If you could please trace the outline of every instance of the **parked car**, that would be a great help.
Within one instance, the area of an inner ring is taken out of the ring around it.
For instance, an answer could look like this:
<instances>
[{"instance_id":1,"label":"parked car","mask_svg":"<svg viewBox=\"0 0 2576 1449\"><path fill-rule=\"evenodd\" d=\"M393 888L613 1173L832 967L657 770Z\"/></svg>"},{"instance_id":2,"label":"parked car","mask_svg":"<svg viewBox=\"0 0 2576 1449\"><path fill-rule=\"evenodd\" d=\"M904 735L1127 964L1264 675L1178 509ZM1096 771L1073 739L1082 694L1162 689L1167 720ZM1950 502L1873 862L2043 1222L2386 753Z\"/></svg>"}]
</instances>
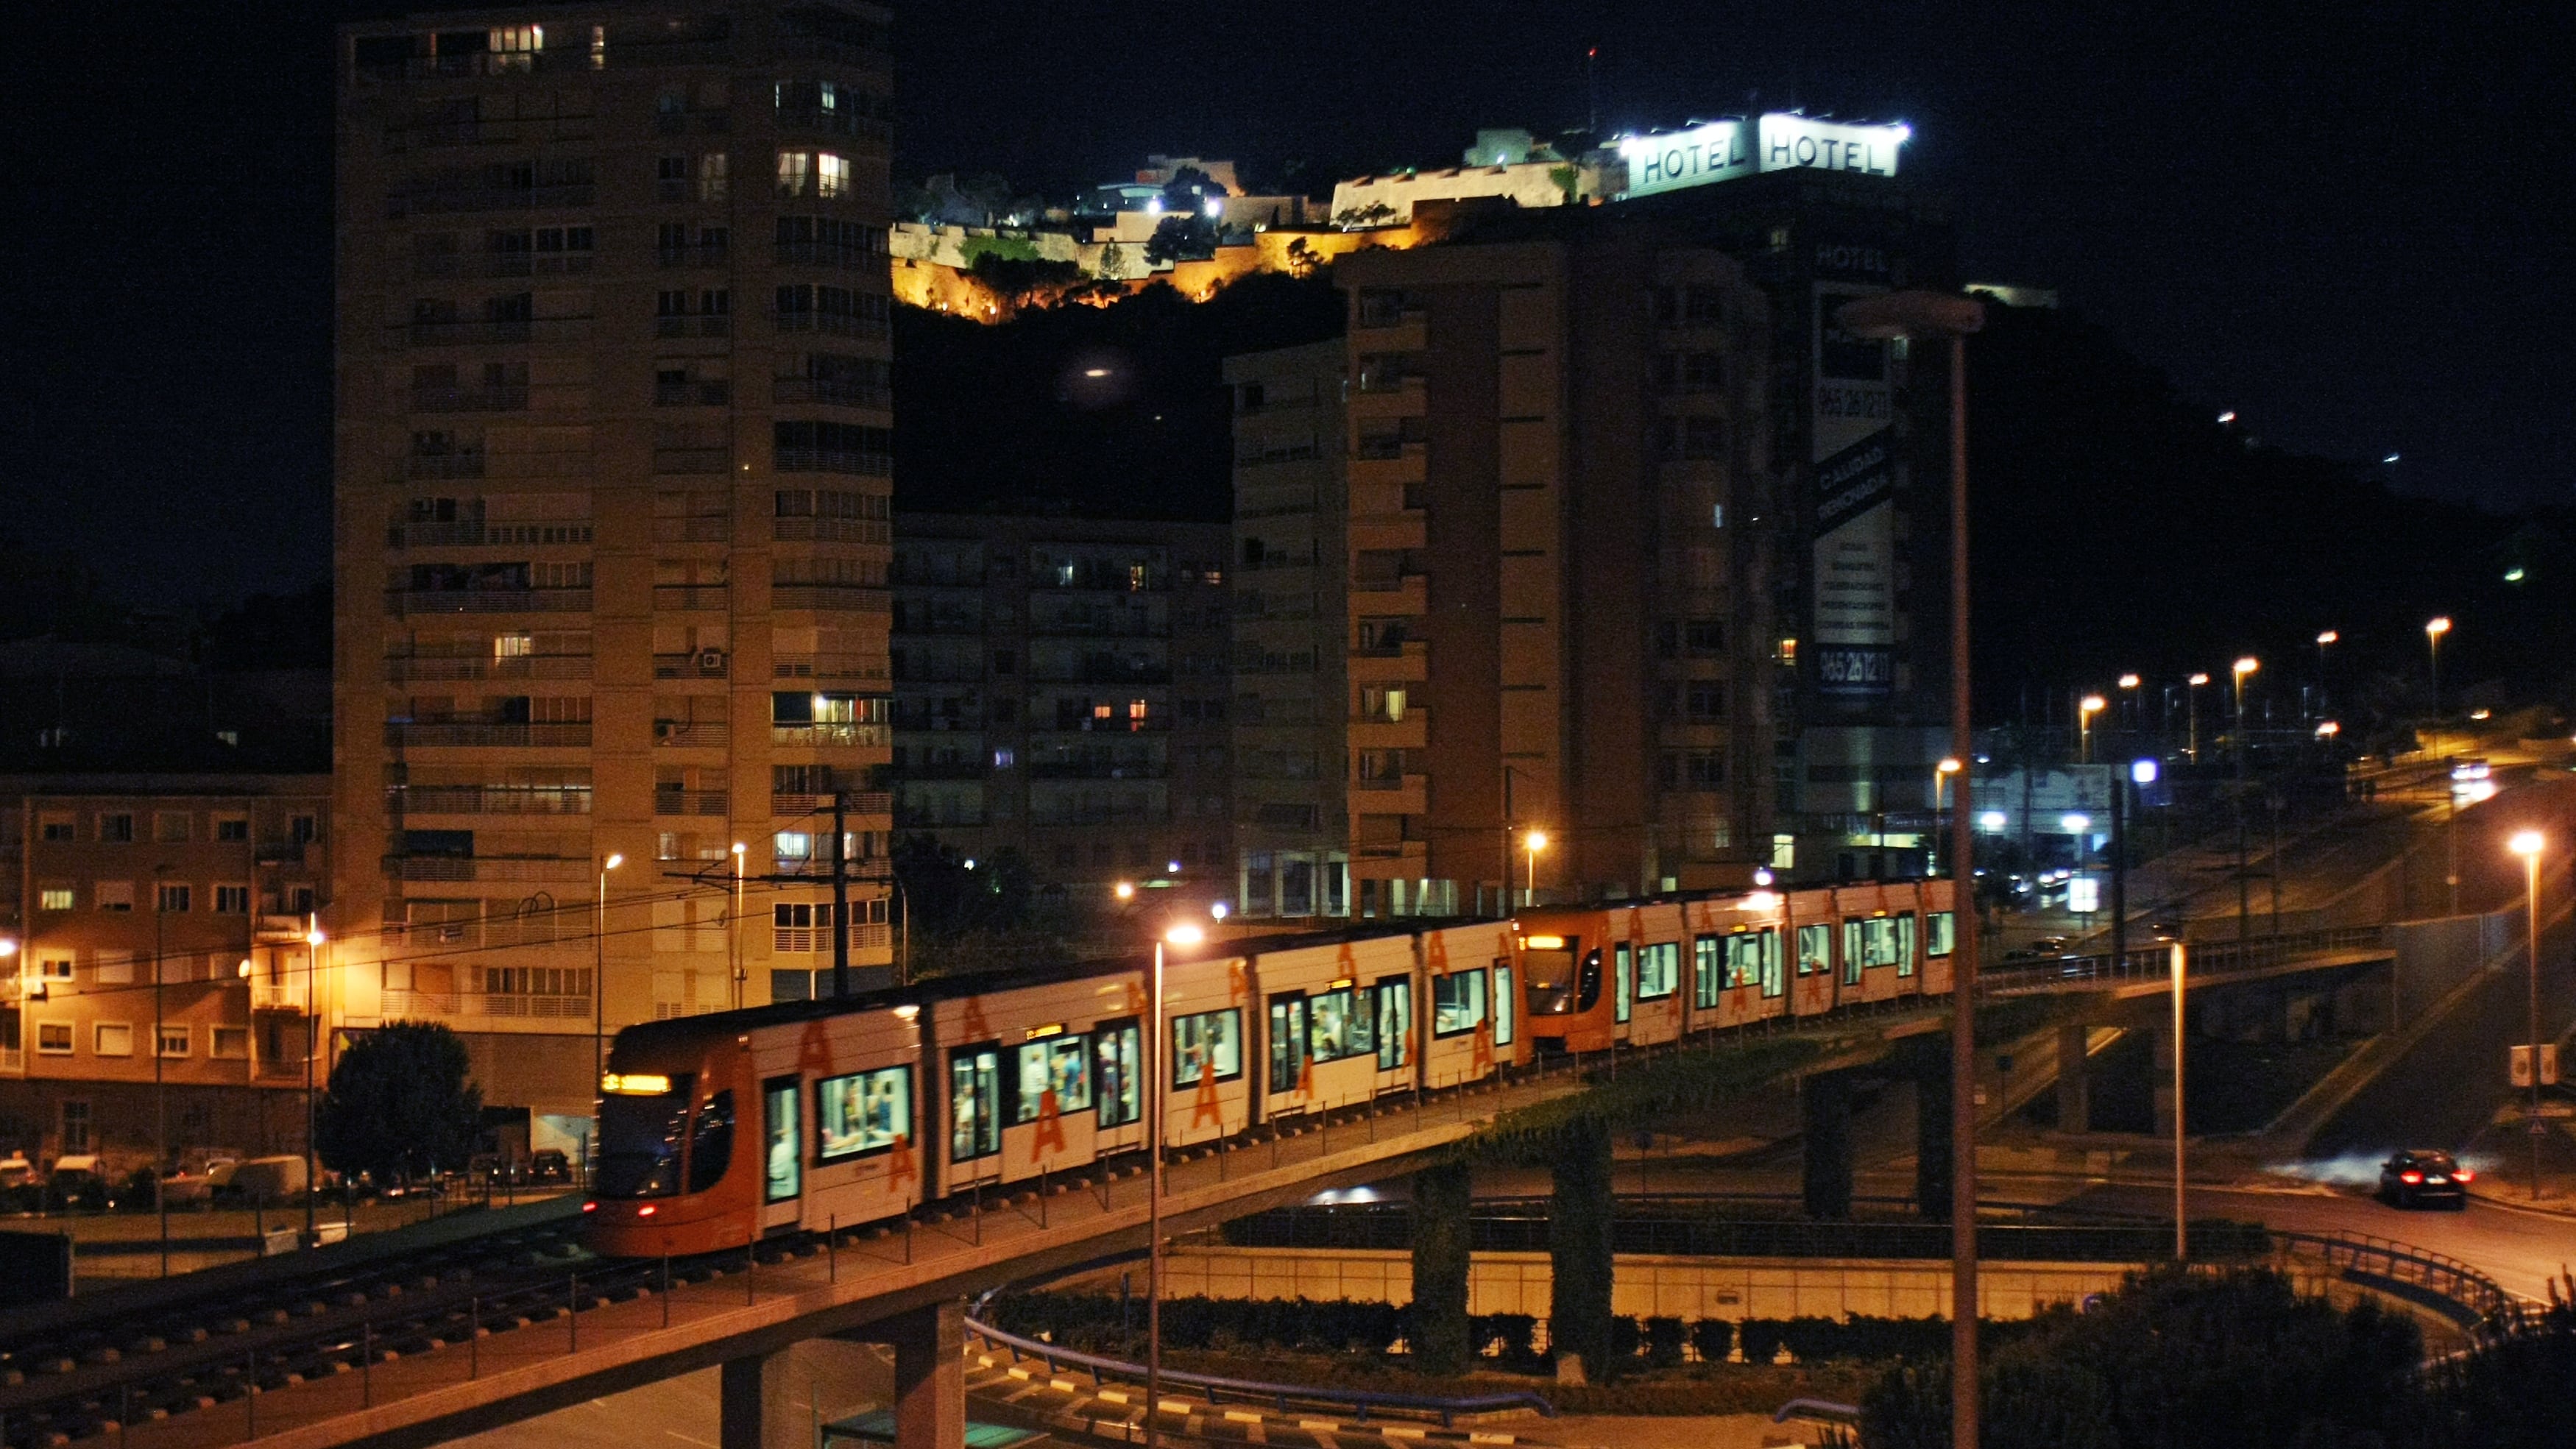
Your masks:
<instances>
[{"instance_id":1,"label":"parked car","mask_svg":"<svg viewBox=\"0 0 2576 1449\"><path fill-rule=\"evenodd\" d=\"M113 1205L109 1179L100 1158L94 1154L71 1154L57 1159L48 1175L45 1194L48 1207L56 1211L77 1209L104 1210Z\"/></svg>"},{"instance_id":2,"label":"parked car","mask_svg":"<svg viewBox=\"0 0 2576 1449\"><path fill-rule=\"evenodd\" d=\"M179 1208L208 1206L228 1188L237 1164L232 1159L211 1159L202 1169L194 1171L182 1169L163 1177L161 1189L169 1206Z\"/></svg>"},{"instance_id":3,"label":"parked car","mask_svg":"<svg viewBox=\"0 0 2576 1449\"><path fill-rule=\"evenodd\" d=\"M297 1156L270 1156L243 1161L234 1167L220 1199L248 1205L275 1206L300 1197L305 1193L308 1180L305 1160Z\"/></svg>"},{"instance_id":4,"label":"parked car","mask_svg":"<svg viewBox=\"0 0 2576 1449\"><path fill-rule=\"evenodd\" d=\"M567 1184L571 1181L571 1168L567 1154L559 1149L539 1149L532 1154L529 1164L529 1180L539 1183Z\"/></svg>"},{"instance_id":5,"label":"parked car","mask_svg":"<svg viewBox=\"0 0 2576 1449\"><path fill-rule=\"evenodd\" d=\"M32 1212L41 1209L43 1193L37 1168L21 1153L13 1153L5 1159L0 1159L0 1211L17 1212Z\"/></svg>"},{"instance_id":6,"label":"parked car","mask_svg":"<svg viewBox=\"0 0 2576 1449\"><path fill-rule=\"evenodd\" d=\"M2466 1185L2475 1179L2473 1170L2460 1166L2448 1153L2436 1150L2409 1150L2396 1153L2381 1166L2379 1197L2400 1209L2439 1203L2457 1210L2466 1208Z\"/></svg>"}]
</instances>

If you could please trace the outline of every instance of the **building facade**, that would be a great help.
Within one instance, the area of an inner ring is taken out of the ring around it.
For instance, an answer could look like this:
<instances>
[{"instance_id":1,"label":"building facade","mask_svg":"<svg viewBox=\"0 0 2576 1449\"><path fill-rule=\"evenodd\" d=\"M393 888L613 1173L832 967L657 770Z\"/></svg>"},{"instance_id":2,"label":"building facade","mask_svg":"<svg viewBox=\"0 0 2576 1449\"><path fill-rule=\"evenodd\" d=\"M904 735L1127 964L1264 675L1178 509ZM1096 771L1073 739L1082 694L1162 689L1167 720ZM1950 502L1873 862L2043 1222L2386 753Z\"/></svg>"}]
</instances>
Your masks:
<instances>
[{"instance_id":1,"label":"building facade","mask_svg":"<svg viewBox=\"0 0 2576 1449\"><path fill-rule=\"evenodd\" d=\"M330 927L347 948L349 1025L404 1018L444 1021L465 1035L489 1101L536 1109L541 1139L590 1113L597 1031L809 989L831 952L829 796L858 785L845 846L875 900L886 892L887 641L891 431L887 245L891 75L885 12L862 4L743 2L636 11L621 4L448 12L343 28L338 112L336 860ZM853 925L858 962L890 959L884 926Z\"/></svg>"},{"instance_id":2,"label":"building facade","mask_svg":"<svg viewBox=\"0 0 2576 1449\"><path fill-rule=\"evenodd\" d=\"M1345 406L1347 347L1337 340L1226 359L1224 370L1234 414L1233 709L1237 910L1247 918L1345 917L1350 909L1345 743L1350 710L1347 691L1348 430Z\"/></svg>"},{"instance_id":3,"label":"building facade","mask_svg":"<svg viewBox=\"0 0 2576 1449\"><path fill-rule=\"evenodd\" d=\"M1104 897L1119 881L1232 882L1226 528L1224 524L908 513L898 518L895 552L895 828L928 834L970 859L1016 850L1041 881Z\"/></svg>"},{"instance_id":4,"label":"building facade","mask_svg":"<svg viewBox=\"0 0 2576 1449\"><path fill-rule=\"evenodd\" d=\"M1443 244L1350 257L1335 272L1349 299L1346 778L1354 907L1361 914L1493 913L1534 886L1542 896L1620 895L1745 881L1770 852L1770 583L1767 577L1766 305L1732 258L1663 229L1592 211L1465 213ZM1533 857L1528 832L1549 838Z\"/></svg>"},{"instance_id":5,"label":"building facade","mask_svg":"<svg viewBox=\"0 0 2576 1449\"><path fill-rule=\"evenodd\" d=\"M307 940L333 874L329 777L320 775L65 774L0 777L0 913L12 951L0 960L0 1154L14 1149L34 1160L70 1153L102 1152L118 1170L215 1151L235 1154L298 1150L304 1139L303 1088L328 1075L327 1047L307 1023L339 1019L342 972Z\"/></svg>"}]
</instances>

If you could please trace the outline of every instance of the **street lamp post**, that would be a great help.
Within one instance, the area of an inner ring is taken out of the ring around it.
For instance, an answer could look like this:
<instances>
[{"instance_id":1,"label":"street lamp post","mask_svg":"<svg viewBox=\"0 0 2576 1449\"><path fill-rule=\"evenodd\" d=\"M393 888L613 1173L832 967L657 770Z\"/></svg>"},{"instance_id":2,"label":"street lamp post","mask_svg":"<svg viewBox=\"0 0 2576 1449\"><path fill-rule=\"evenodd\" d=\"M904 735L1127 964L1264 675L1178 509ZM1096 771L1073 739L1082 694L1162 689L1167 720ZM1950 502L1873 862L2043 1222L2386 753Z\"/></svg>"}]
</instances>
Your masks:
<instances>
[{"instance_id":1,"label":"street lamp post","mask_svg":"<svg viewBox=\"0 0 2576 1449\"><path fill-rule=\"evenodd\" d=\"M1968 915L1967 928L1954 933L1951 1048L1952 1442L1954 1449L1976 1449L1979 1444L1976 1131L1974 1007L1979 936L1974 896L1972 775L1962 770L1955 786L1951 872L1955 911ZM1949 342L1951 695L1952 753L1963 761L1974 758L1971 698L1968 493L1965 336L1983 327L1984 306L1975 299L1904 290L1859 299L1837 308L1836 319L1847 330L1867 338L1946 338Z\"/></svg>"},{"instance_id":2,"label":"street lamp post","mask_svg":"<svg viewBox=\"0 0 2576 1449\"><path fill-rule=\"evenodd\" d=\"M1549 838L1543 830L1532 829L1525 834L1523 840L1527 862L1524 904L1535 907L1535 871L1537 856L1549 845Z\"/></svg>"},{"instance_id":3,"label":"street lamp post","mask_svg":"<svg viewBox=\"0 0 2576 1449\"><path fill-rule=\"evenodd\" d=\"M2439 669L2439 647L2443 637L2453 629L2453 621L2447 616L2438 616L2426 622L2424 629L2427 637L2432 697L2432 714L2437 721L2443 716L2443 706Z\"/></svg>"},{"instance_id":4,"label":"street lamp post","mask_svg":"<svg viewBox=\"0 0 2576 1449\"><path fill-rule=\"evenodd\" d=\"M2142 676L2134 672L2125 672L2118 677L2117 684L2124 696L2124 707L2128 715L2127 727L2134 732L2143 728L2141 697Z\"/></svg>"},{"instance_id":5,"label":"street lamp post","mask_svg":"<svg viewBox=\"0 0 2576 1449\"><path fill-rule=\"evenodd\" d=\"M2090 738L2091 718L2105 708L2106 702L2103 696L2089 693L2080 699L2078 707L2079 733L2079 762L2089 764L2091 760Z\"/></svg>"},{"instance_id":6,"label":"street lamp post","mask_svg":"<svg viewBox=\"0 0 2576 1449\"><path fill-rule=\"evenodd\" d=\"M2339 631L2329 629L2320 632L2314 637L2318 652L2318 687L2316 716L2322 720L2329 714L2327 649L2339 641Z\"/></svg>"},{"instance_id":7,"label":"street lamp post","mask_svg":"<svg viewBox=\"0 0 2576 1449\"><path fill-rule=\"evenodd\" d=\"M2523 830L2511 837L2508 848L2523 859L2526 869L2528 1014L2527 1022L2529 1098L2526 1131L2530 1157L2531 1193L2536 1202L2540 1194L2539 1144L2542 1125L2540 1114L2541 1044L2539 1021L2539 913L2537 903L2540 859L2546 840L2538 830Z\"/></svg>"},{"instance_id":8,"label":"street lamp post","mask_svg":"<svg viewBox=\"0 0 2576 1449\"><path fill-rule=\"evenodd\" d=\"M730 850L733 868L732 915L727 933L728 941L730 1004L737 1010L744 1005L746 977L741 961L740 940L744 899L745 869L747 848L744 842L734 842Z\"/></svg>"},{"instance_id":9,"label":"street lamp post","mask_svg":"<svg viewBox=\"0 0 2576 1449\"><path fill-rule=\"evenodd\" d=\"M1146 1082L1149 1111L1149 1215L1148 1331L1144 1443L1148 1449L1157 1449L1161 1355L1160 1319L1164 1251L1161 1219L1164 1173L1164 1100L1169 1089L1162 1060L1166 1042L1165 985L1167 946L1196 946L1205 940L1205 932L1194 923L1175 924L1155 940ZM1210 1061L1201 1070L1214 1071Z\"/></svg>"},{"instance_id":10,"label":"street lamp post","mask_svg":"<svg viewBox=\"0 0 2576 1449\"><path fill-rule=\"evenodd\" d=\"M316 1007L315 977L318 971L318 953L327 939L318 924L318 913L308 913L308 929L305 939L308 949L304 1055L307 1177L305 1188L305 1243L308 1248L315 1245L315 1212L314 1195L318 1164L315 1142L316 1128L315 1061L319 1029Z\"/></svg>"},{"instance_id":11,"label":"street lamp post","mask_svg":"<svg viewBox=\"0 0 2576 1449\"><path fill-rule=\"evenodd\" d=\"M164 967L166 914L163 878L172 867L161 865L154 868L154 920L155 942L152 962L153 1018L152 1062L156 1118L156 1161L154 1165L154 1194L159 1236L159 1274L165 1279L169 1273L169 1225L165 1190L170 1164L166 1103L165 1066L162 1038L165 1027Z\"/></svg>"},{"instance_id":12,"label":"street lamp post","mask_svg":"<svg viewBox=\"0 0 2576 1449\"><path fill-rule=\"evenodd\" d=\"M2244 687L2246 678L2260 669L2259 661L2250 655L2236 660L2232 666L2233 712L2234 819L2236 842L2236 873L2239 908L2237 940L2241 944L2248 936L2250 912L2245 806L2247 741L2244 708Z\"/></svg>"},{"instance_id":13,"label":"street lamp post","mask_svg":"<svg viewBox=\"0 0 2576 1449\"><path fill-rule=\"evenodd\" d=\"M604 1072L604 949L605 897L608 875L624 863L622 853L613 853L605 858L598 873L594 930L594 977L591 984L594 1003L594 1067L592 1082L595 1091Z\"/></svg>"},{"instance_id":14,"label":"street lamp post","mask_svg":"<svg viewBox=\"0 0 2576 1449\"><path fill-rule=\"evenodd\" d=\"M2204 672L2190 675L2187 682L2187 723L2188 735L2187 756L2196 767L2199 759L2199 742L2197 704L2198 690L2210 683L2210 676Z\"/></svg>"},{"instance_id":15,"label":"street lamp post","mask_svg":"<svg viewBox=\"0 0 2576 1449\"><path fill-rule=\"evenodd\" d=\"M1928 839L1926 866L1926 878L1938 877L1938 842L1943 821L1943 793L1947 778L1963 769L1961 760L1954 756L1941 759L1935 767L1933 795L1933 829Z\"/></svg>"}]
</instances>

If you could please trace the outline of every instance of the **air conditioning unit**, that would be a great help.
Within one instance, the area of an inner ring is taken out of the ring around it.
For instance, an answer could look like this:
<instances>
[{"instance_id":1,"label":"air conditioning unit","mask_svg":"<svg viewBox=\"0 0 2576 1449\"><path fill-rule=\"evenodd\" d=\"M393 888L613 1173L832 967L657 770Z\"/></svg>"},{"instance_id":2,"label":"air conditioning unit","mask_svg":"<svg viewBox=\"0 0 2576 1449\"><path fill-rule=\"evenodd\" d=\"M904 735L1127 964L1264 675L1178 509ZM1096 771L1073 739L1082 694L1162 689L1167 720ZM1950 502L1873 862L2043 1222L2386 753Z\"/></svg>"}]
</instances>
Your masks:
<instances>
[{"instance_id":1,"label":"air conditioning unit","mask_svg":"<svg viewBox=\"0 0 2576 1449\"><path fill-rule=\"evenodd\" d=\"M696 667L703 673L713 674L720 673L724 670L727 657L725 650L710 647L702 649L695 656Z\"/></svg>"}]
</instances>

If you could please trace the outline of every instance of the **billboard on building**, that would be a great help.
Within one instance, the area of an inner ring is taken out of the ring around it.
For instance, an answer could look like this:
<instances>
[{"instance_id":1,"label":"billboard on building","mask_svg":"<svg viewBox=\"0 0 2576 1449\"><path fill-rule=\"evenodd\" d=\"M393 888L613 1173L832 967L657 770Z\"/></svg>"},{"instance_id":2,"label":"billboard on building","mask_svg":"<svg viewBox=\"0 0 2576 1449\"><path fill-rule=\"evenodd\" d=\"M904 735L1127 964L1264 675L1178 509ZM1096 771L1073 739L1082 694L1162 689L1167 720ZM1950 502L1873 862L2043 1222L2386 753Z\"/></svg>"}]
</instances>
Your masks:
<instances>
[{"instance_id":1,"label":"billboard on building","mask_svg":"<svg viewBox=\"0 0 2576 1449\"><path fill-rule=\"evenodd\" d=\"M1819 282L1813 287L1814 325L1811 456L1815 471L1812 609L1808 645L1815 691L1823 697L1856 702L1882 701L1892 694L1896 617L1896 544L1895 475L1887 344L1848 333L1836 321L1836 309L1854 298L1884 290L1869 284Z\"/></svg>"}]
</instances>

